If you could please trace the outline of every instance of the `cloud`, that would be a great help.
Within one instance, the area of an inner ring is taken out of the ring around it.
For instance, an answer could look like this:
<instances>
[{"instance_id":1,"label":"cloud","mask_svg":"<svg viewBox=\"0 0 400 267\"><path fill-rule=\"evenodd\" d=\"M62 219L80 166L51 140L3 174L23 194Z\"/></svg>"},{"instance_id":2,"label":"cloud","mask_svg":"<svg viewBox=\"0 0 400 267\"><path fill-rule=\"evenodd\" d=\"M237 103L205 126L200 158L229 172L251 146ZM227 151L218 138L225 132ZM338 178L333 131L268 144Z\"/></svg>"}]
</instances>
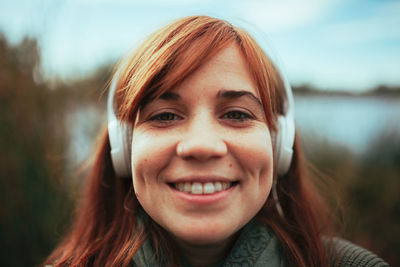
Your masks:
<instances>
[{"instance_id":1,"label":"cloud","mask_svg":"<svg viewBox=\"0 0 400 267\"><path fill-rule=\"evenodd\" d=\"M355 19L351 19L347 21L332 25L325 29L325 37L335 44L340 45L354 45L376 41L393 40L400 42L400 31L398 30L400 26L400 2L384 2L380 5L370 9L372 13L367 16Z\"/></svg>"},{"instance_id":2,"label":"cloud","mask_svg":"<svg viewBox=\"0 0 400 267\"><path fill-rule=\"evenodd\" d=\"M272 1L258 1L255 0L238 3L237 7L247 20L270 32L288 30L313 23L326 15L334 6L339 4L342 1L328 1L310 0L298 1L294 0Z\"/></svg>"},{"instance_id":3,"label":"cloud","mask_svg":"<svg viewBox=\"0 0 400 267\"><path fill-rule=\"evenodd\" d=\"M212 1L210 0L73 0L71 1L87 4L92 4L96 5L101 4L109 4L118 5L122 4L135 5L155 5L159 4L164 5L170 5L172 6L180 4L183 5L202 4L207 3Z\"/></svg>"}]
</instances>

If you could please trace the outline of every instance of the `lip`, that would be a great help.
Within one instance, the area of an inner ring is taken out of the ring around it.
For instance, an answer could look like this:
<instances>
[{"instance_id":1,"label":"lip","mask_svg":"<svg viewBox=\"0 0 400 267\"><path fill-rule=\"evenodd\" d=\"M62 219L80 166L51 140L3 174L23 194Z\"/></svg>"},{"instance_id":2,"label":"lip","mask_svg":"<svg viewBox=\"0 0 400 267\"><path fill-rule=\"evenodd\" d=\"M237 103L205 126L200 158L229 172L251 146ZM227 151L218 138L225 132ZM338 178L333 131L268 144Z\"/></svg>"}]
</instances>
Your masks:
<instances>
[{"instance_id":1,"label":"lip","mask_svg":"<svg viewBox=\"0 0 400 267\"><path fill-rule=\"evenodd\" d=\"M237 189L239 183L234 183L229 189L221 191L211 194L187 194L189 193L179 191L172 187L173 186L168 185L168 187L173 196L183 201L193 205L204 206L206 206L218 203L225 200L226 199ZM189 181L193 181L195 180L191 180ZM209 181L211 180L206 180ZM222 180L217 180L220 181Z\"/></svg>"},{"instance_id":2,"label":"lip","mask_svg":"<svg viewBox=\"0 0 400 267\"><path fill-rule=\"evenodd\" d=\"M169 184L177 183L192 182L190 183L198 182L202 183L211 182L229 182L233 183L234 182L238 182L237 180L233 180L222 176L210 175L200 175L202 176L197 175L195 176L187 176L181 177L175 180L167 180L166 182Z\"/></svg>"}]
</instances>

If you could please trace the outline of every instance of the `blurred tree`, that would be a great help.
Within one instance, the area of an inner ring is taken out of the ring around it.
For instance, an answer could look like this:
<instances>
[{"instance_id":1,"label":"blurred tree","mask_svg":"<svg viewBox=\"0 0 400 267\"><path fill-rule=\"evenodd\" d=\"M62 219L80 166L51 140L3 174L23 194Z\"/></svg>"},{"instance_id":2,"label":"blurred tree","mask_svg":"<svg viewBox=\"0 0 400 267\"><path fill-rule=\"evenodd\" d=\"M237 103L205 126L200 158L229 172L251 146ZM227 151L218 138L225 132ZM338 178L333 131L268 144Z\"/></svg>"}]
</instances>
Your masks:
<instances>
[{"instance_id":1,"label":"blurred tree","mask_svg":"<svg viewBox=\"0 0 400 267\"><path fill-rule=\"evenodd\" d=\"M0 266L30 266L40 263L50 251L54 245L56 232L62 217L69 213L71 206L63 187L59 186L63 179L62 160L62 152L66 136L61 122L63 106L59 105L62 101L53 101L55 95L43 84L37 84L34 77L39 74L37 68L40 61L38 45L35 39L25 38L21 43L15 46L9 45L6 39L1 34L0 39L0 174Z\"/></svg>"},{"instance_id":2,"label":"blurred tree","mask_svg":"<svg viewBox=\"0 0 400 267\"><path fill-rule=\"evenodd\" d=\"M348 189L348 198L350 202L351 211L349 214L347 236L358 243L370 248L380 255L385 255L388 262L391 262L393 266L400 266L400 261L399 257L400 249L400 196L399 192L400 186L400 134L397 132L382 132L382 134L376 137L365 154L360 160L360 165L354 179Z\"/></svg>"},{"instance_id":3,"label":"blurred tree","mask_svg":"<svg viewBox=\"0 0 400 267\"><path fill-rule=\"evenodd\" d=\"M322 141L311 137L303 136L303 145L308 160L312 163L311 169L313 173L317 169L317 179L321 178L327 182L322 187L334 209L339 202L338 216L340 221L338 225L338 233L345 238L354 242L376 253L387 261L393 266L400 266L399 250L400 246L400 196L399 192L400 184L400 133L383 131L370 145L366 152L361 156L356 155L346 147Z\"/></svg>"},{"instance_id":4,"label":"blurred tree","mask_svg":"<svg viewBox=\"0 0 400 267\"><path fill-rule=\"evenodd\" d=\"M35 39L26 38L20 43L13 46L9 44L4 36L0 34L0 196L0 266L31 266L40 264L56 245L65 230L72 215L72 199L77 196L77 186L80 176L73 170L67 169L69 159L66 153L70 144L71 127L79 127L70 122L70 117L75 111L88 106L94 106L99 116L86 123L85 129L89 133L83 133L94 139L95 134L104 122L104 117L99 110L104 110L105 97L101 97L111 73L111 64L101 67L91 74L79 80L72 80L63 81L55 79L51 86L43 81L39 68L40 56L38 44Z\"/></svg>"}]
</instances>

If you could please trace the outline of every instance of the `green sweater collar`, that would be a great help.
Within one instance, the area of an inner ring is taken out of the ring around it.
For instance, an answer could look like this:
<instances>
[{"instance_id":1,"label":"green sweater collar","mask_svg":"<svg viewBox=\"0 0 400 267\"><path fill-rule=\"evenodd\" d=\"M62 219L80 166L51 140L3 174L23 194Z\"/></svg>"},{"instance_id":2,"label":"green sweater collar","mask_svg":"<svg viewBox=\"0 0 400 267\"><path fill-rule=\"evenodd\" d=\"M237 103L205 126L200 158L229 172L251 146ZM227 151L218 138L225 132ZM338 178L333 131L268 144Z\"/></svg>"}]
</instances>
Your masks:
<instances>
[{"instance_id":1,"label":"green sweater collar","mask_svg":"<svg viewBox=\"0 0 400 267\"><path fill-rule=\"evenodd\" d=\"M260 224L255 220L250 222L242 229L239 237L235 243L230 253L226 259L217 266L219 267L242 266L285 266L285 263L282 250L277 239L270 228ZM156 267L160 266L156 261L154 254L154 249L149 239L147 239L139 251L135 255L133 259L134 266ZM183 266L189 266L184 264L183 264ZM162 263L161 266L165 266Z\"/></svg>"}]
</instances>

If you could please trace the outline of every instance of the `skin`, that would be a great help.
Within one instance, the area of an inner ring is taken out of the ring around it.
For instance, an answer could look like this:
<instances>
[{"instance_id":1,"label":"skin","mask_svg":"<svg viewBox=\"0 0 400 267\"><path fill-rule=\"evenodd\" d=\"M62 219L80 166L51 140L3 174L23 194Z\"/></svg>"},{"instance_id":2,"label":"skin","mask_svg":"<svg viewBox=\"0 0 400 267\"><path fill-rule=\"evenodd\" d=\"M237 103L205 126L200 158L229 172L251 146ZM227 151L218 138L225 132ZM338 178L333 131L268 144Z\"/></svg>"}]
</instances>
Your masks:
<instances>
[{"instance_id":1,"label":"skin","mask_svg":"<svg viewBox=\"0 0 400 267\"><path fill-rule=\"evenodd\" d=\"M171 234L181 252L193 266L211 265L216 263L225 257L241 228L253 218L264 204L270 192L273 174L273 156L271 138L258 92L250 74L244 58L236 44L232 44L222 50L171 91L146 105L139 113L133 132L132 151L132 166L134 190L141 205L151 218ZM235 186L217 198L198 196L192 199L190 195L178 191L171 186L175 181L203 181L216 181L221 180L235 182Z\"/></svg>"}]
</instances>

